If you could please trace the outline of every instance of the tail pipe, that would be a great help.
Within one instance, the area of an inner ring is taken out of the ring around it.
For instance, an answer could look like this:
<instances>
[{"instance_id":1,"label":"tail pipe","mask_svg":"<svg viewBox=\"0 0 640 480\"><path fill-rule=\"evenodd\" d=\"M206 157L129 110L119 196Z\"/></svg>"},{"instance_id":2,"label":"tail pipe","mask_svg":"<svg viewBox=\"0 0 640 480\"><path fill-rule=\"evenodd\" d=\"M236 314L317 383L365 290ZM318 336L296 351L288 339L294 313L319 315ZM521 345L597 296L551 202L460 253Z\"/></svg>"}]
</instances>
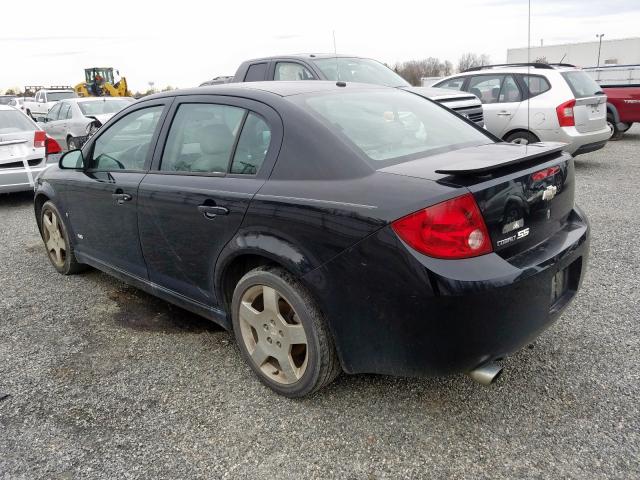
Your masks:
<instances>
[{"instance_id":1,"label":"tail pipe","mask_svg":"<svg viewBox=\"0 0 640 480\"><path fill-rule=\"evenodd\" d=\"M489 362L467 373L474 380L479 383L483 385L490 385L496 381L502 372L503 367L498 364L493 362Z\"/></svg>"}]
</instances>

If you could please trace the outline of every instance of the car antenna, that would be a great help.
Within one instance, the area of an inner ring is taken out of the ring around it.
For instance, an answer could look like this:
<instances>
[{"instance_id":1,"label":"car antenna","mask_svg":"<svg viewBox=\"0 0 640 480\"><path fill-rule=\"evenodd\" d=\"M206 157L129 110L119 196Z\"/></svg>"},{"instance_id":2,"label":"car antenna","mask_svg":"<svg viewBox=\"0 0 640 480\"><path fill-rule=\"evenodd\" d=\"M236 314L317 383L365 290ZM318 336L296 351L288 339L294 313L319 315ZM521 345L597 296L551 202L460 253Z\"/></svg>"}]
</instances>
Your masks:
<instances>
[{"instance_id":1,"label":"car antenna","mask_svg":"<svg viewBox=\"0 0 640 480\"><path fill-rule=\"evenodd\" d=\"M335 30L332 31L333 37L334 55L336 66L336 72L338 81L340 81L340 74L338 62L337 51L336 41Z\"/></svg>"},{"instance_id":2,"label":"car antenna","mask_svg":"<svg viewBox=\"0 0 640 480\"><path fill-rule=\"evenodd\" d=\"M530 88L531 78L530 74L531 56L531 0L528 0L528 27L527 68L527 82L525 82L528 91L527 92L527 131L530 132ZM529 143L528 140L524 151L528 151L528 145Z\"/></svg>"},{"instance_id":3,"label":"car antenna","mask_svg":"<svg viewBox=\"0 0 640 480\"><path fill-rule=\"evenodd\" d=\"M565 53L561 59L559 63L561 64L565 58L567 54Z\"/></svg>"}]
</instances>

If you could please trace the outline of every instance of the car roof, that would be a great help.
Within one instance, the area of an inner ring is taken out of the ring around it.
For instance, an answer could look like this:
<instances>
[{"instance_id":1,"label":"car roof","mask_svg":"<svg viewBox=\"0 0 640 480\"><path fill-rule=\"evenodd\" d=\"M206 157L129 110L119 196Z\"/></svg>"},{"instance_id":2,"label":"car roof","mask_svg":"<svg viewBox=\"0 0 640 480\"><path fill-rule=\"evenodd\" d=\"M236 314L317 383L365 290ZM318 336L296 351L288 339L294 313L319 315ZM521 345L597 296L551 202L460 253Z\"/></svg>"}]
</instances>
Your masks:
<instances>
[{"instance_id":1,"label":"car roof","mask_svg":"<svg viewBox=\"0 0 640 480\"><path fill-rule=\"evenodd\" d=\"M11 110L20 111L12 106L0 104L0 110Z\"/></svg>"},{"instance_id":2,"label":"car roof","mask_svg":"<svg viewBox=\"0 0 640 480\"><path fill-rule=\"evenodd\" d=\"M73 97L71 98L62 99L61 102L76 103L80 101L84 102L105 101L110 101L124 99L133 99L133 97Z\"/></svg>"},{"instance_id":3,"label":"car roof","mask_svg":"<svg viewBox=\"0 0 640 480\"><path fill-rule=\"evenodd\" d=\"M392 91L397 91L398 89L379 85L349 82L321 81L265 81L259 82L231 83L191 88L158 93L141 99L143 100L181 95L204 95L208 94L223 95L242 95L250 91L268 92L282 97L319 92L343 91L346 89L360 91L364 90L385 89Z\"/></svg>"},{"instance_id":4,"label":"car roof","mask_svg":"<svg viewBox=\"0 0 640 480\"><path fill-rule=\"evenodd\" d=\"M302 59L309 60L331 58L360 58L364 59L368 57L365 57L354 55L343 54L325 53L300 53L296 54L292 54L276 55L270 56L251 59L247 60L242 63L265 61L276 59Z\"/></svg>"}]
</instances>

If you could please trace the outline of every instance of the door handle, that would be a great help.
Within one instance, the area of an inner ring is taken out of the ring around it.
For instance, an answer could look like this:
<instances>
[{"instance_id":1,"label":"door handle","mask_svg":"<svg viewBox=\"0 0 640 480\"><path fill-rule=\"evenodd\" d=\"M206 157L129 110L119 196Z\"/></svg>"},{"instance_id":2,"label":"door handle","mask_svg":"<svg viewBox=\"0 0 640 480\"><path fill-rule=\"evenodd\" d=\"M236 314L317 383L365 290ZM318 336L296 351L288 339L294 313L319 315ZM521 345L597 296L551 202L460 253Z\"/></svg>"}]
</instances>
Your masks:
<instances>
[{"instance_id":1,"label":"door handle","mask_svg":"<svg viewBox=\"0 0 640 480\"><path fill-rule=\"evenodd\" d=\"M497 113L498 116L510 116L511 114L511 113L506 111L502 111Z\"/></svg>"},{"instance_id":2,"label":"door handle","mask_svg":"<svg viewBox=\"0 0 640 480\"><path fill-rule=\"evenodd\" d=\"M202 213L205 218L209 219L213 219L219 215L226 215L230 212L227 208L219 206L211 205L198 205L198 211Z\"/></svg>"},{"instance_id":3,"label":"door handle","mask_svg":"<svg viewBox=\"0 0 640 480\"><path fill-rule=\"evenodd\" d=\"M122 205L125 202L131 201L133 197L129 194L123 193L114 193L113 192L112 197L114 199L114 203L118 205Z\"/></svg>"}]
</instances>

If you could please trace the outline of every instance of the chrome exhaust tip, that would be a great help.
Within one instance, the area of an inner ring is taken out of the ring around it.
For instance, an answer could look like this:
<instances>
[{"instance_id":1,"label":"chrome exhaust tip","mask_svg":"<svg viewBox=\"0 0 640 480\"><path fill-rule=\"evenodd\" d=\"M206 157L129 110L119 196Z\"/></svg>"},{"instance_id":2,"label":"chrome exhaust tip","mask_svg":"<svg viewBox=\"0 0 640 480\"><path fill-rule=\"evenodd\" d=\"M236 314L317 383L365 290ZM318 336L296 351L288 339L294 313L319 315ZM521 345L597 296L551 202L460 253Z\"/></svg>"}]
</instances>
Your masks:
<instances>
[{"instance_id":1,"label":"chrome exhaust tip","mask_svg":"<svg viewBox=\"0 0 640 480\"><path fill-rule=\"evenodd\" d=\"M493 362L489 362L469 372L468 375L475 381L483 385L490 385L496 381L502 373L503 367L498 364Z\"/></svg>"}]
</instances>

